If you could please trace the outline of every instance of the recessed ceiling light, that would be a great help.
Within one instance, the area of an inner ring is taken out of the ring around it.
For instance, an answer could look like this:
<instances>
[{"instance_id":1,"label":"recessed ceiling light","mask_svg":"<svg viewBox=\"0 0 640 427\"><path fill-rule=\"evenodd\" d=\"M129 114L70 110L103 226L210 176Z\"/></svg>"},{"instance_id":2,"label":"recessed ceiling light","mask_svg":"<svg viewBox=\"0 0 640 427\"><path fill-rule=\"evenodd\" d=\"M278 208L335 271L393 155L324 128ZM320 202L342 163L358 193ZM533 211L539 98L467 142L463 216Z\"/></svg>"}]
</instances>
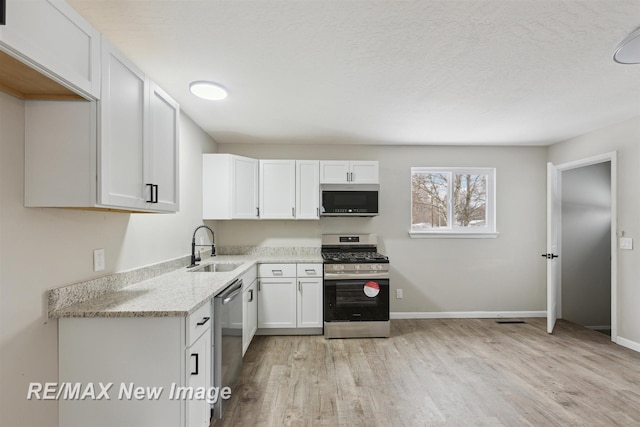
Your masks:
<instances>
[{"instance_id":1,"label":"recessed ceiling light","mask_svg":"<svg viewBox=\"0 0 640 427\"><path fill-rule=\"evenodd\" d=\"M640 64L640 29L637 29L628 36L620 45L616 50L613 57L616 62L623 64Z\"/></svg>"},{"instance_id":2,"label":"recessed ceiling light","mask_svg":"<svg viewBox=\"0 0 640 427\"><path fill-rule=\"evenodd\" d=\"M191 83L189 87L192 94L201 98L208 100L221 100L225 99L229 95L226 89L220 85L216 83L207 81L196 81Z\"/></svg>"}]
</instances>

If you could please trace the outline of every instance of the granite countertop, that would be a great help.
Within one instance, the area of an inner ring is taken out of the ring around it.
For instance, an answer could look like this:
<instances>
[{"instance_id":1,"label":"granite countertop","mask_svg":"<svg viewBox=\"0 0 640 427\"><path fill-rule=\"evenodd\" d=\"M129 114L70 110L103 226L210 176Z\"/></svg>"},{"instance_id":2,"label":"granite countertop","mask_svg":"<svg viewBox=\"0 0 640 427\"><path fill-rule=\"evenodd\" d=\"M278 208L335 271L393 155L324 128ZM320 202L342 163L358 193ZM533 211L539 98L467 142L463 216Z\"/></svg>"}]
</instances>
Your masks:
<instances>
[{"instance_id":1,"label":"granite countertop","mask_svg":"<svg viewBox=\"0 0 640 427\"><path fill-rule=\"evenodd\" d=\"M259 263L322 263L321 255L226 255L204 258L200 266L212 263L230 263L241 262L240 266L229 272L191 272L185 267L130 285L98 297L49 312L50 318L78 317L179 317L191 314L252 267Z\"/></svg>"}]
</instances>

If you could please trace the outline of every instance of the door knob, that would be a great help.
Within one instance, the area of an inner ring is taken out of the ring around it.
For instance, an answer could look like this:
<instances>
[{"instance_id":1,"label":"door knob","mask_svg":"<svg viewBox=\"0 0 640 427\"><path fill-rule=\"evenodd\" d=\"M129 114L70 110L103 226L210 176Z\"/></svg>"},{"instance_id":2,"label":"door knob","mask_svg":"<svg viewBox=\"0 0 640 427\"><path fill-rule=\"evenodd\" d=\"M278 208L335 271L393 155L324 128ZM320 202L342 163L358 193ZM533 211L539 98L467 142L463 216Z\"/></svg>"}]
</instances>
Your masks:
<instances>
[{"instance_id":1,"label":"door knob","mask_svg":"<svg viewBox=\"0 0 640 427\"><path fill-rule=\"evenodd\" d=\"M559 258L559 255L549 253L545 253L540 255L543 257L549 259Z\"/></svg>"}]
</instances>

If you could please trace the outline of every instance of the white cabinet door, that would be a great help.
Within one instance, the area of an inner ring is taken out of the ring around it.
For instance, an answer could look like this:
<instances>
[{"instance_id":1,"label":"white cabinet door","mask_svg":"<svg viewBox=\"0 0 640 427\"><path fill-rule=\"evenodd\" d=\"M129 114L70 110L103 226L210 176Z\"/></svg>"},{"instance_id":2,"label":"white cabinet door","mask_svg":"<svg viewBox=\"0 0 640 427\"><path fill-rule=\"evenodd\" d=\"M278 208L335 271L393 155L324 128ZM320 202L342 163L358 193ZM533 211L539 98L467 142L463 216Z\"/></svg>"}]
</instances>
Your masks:
<instances>
[{"instance_id":1,"label":"white cabinet door","mask_svg":"<svg viewBox=\"0 0 640 427\"><path fill-rule=\"evenodd\" d=\"M149 166L145 183L154 192L149 199L153 201L148 205L152 209L162 211L175 212L179 211L179 105L158 86L151 81L149 87L150 91L149 112L149 136L151 140L147 145L149 149L148 158Z\"/></svg>"},{"instance_id":2,"label":"white cabinet door","mask_svg":"<svg viewBox=\"0 0 640 427\"><path fill-rule=\"evenodd\" d=\"M100 128L99 153L101 176L101 182L99 188L99 202L104 205L135 209L145 208L152 195L152 188L146 185L145 178L148 172L144 170L147 139L145 135L145 113L148 109L147 87L148 81L140 70L103 38L102 73L102 97L99 104L100 114Z\"/></svg>"},{"instance_id":3,"label":"white cabinet door","mask_svg":"<svg viewBox=\"0 0 640 427\"><path fill-rule=\"evenodd\" d=\"M325 184L333 184L348 183L350 170L348 161L320 161L320 183Z\"/></svg>"},{"instance_id":4,"label":"white cabinet door","mask_svg":"<svg viewBox=\"0 0 640 427\"><path fill-rule=\"evenodd\" d=\"M322 293L323 289L323 279L319 277L313 278L297 278L298 285L297 290L297 328L315 328L323 326L323 297Z\"/></svg>"},{"instance_id":5,"label":"white cabinet door","mask_svg":"<svg viewBox=\"0 0 640 427\"><path fill-rule=\"evenodd\" d=\"M237 219L256 219L258 216L259 199L258 201L258 178L259 164L258 160L236 156L232 156L232 183L231 187L232 195L232 218Z\"/></svg>"},{"instance_id":6,"label":"white cabinet door","mask_svg":"<svg viewBox=\"0 0 640 427\"><path fill-rule=\"evenodd\" d=\"M295 160L260 160L260 219L294 219L296 215L295 209L296 203L296 164Z\"/></svg>"},{"instance_id":7,"label":"white cabinet door","mask_svg":"<svg viewBox=\"0 0 640 427\"><path fill-rule=\"evenodd\" d=\"M248 315L247 319L248 327L248 339L247 348L255 334L258 327L258 292L257 294L258 283L256 279L253 283L249 289L250 294L249 297Z\"/></svg>"},{"instance_id":8,"label":"white cabinet door","mask_svg":"<svg viewBox=\"0 0 640 427\"><path fill-rule=\"evenodd\" d=\"M258 288L259 297L258 300L258 328L295 328L297 323L296 312L296 301L297 297L296 278L260 278Z\"/></svg>"},{"instance_id":9,"label":"white cabinet door","mask_svg":"<svg viewBox=\"0 0 640 427\"><path fill-rule=\"evenodd\" d=\"M194 342L186 351L186 379L187 386L196 390L200 389L209 390L211 386L211 369L212 365L211 356L211 334L207 332ZM194 399L186 399L186 405L187 427L208 427L210 423L210 408L209 404L206 400Z\"/></svg>"},{"instance_id":10,"label":"white cabinet door","mask_svg":"<svg viewBox=\"0 0 640 427\"><path fill-rule=\"evenodd\" d=\"M243 357L248 348L257 330L258 324L258 316L257 279L243 292Z\"/></svg>"},{"instance_id":11,"label":"white cabinet door","mask_svg":"<svg viewBox=\"0 0 640 427\"><path fill-rule=\"evenodd\" d=\"M6 25L0 27L0 45L34 68L47 74L64 85L95 99L100 99L100 34L72 8L62 0L8 0L6 4Z\"/></svg>"},{"instance_id":12,"label":"white cabinet door","mask_svg":"<svg viewBox=\"0 0 640 427\"><path fill-rule=\"evenodd\" d=\"M379 165L378 161L350 161L350 183L367 184L375 184L379 183Z\"/></svg>"},{"instance_id":13,"label":"white cabinet door","mask_svg":"<svg viewBox=\"0 0 640 427\"><path fill-rule=\"evenodd\" d=\"M319 182L319 161L315 160L296 160L296 219L319 219L319 205L320 201Z\"/></svg>"}]
</instances>

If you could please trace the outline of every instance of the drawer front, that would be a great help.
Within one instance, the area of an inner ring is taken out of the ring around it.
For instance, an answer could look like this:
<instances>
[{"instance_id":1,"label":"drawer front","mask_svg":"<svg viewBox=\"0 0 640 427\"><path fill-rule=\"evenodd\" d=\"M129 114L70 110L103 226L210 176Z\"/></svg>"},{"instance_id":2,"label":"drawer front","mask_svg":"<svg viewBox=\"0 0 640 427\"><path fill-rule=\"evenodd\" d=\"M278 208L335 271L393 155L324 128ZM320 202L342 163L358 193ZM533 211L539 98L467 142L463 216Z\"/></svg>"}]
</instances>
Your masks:
<instances>
[{"instance_id":1,"label":"drawer front","mask_svg":"<svg viewBox=\"0 0 640 427\"><path fill-rule=\"evenodd\" d=\"M276 277L289 277L296 278L296 264L260 264L259 269L259 277L263 278Z\"/></svg>"},{"instance_id":2,"label":"drawer front","mask_svg":"<svg viewBox=\"0 0 640 427\"><path fill-rule=\"evenodd\" d=\"M297 278L304 277L323 277L323 265L319 263L314 263L312 264L297 264Z\"/></svg>"},{"instance_id":3,"label":"drawer front","mask_svg":"<svg viewBox=\"0 0 640 427\"><path fill-rule=\"evenodd\" d=\"M212 302L208 301L193 313L187 317L187 330L186 345L189 346L206 331L209 331L213 321L211 303Z\"/></svg>"}]
</instances>

